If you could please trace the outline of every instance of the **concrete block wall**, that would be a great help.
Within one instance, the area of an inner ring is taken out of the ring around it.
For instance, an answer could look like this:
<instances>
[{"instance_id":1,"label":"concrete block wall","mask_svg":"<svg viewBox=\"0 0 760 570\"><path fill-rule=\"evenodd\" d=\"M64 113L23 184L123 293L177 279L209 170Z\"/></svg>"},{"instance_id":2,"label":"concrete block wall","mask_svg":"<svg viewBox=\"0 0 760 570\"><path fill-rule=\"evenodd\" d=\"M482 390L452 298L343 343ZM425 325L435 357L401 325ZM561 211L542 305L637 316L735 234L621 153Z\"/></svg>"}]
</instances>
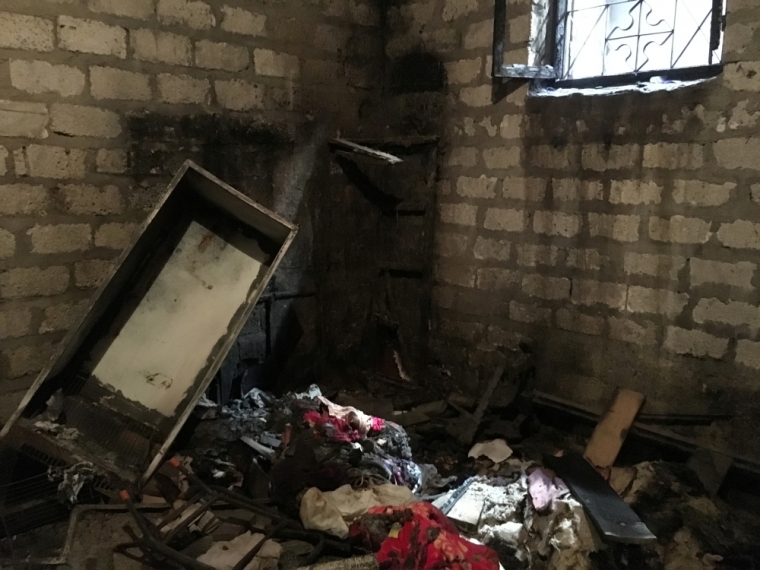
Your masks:
<instances>
[{"instance_id":1,"label":"concrete block wall","mask_svg":"<svg viewBox=\"0 0 760 570\"><path fill-rule=\"evenodd\" d=\"M387 54L391 62L420 51L437 59L446 71L447 85L441 93L428 94L431 99L446 98L435 124L446 151L439 166L436 280L436 354L458 371L454 378L465 391L479 378L488 378L494 351L513 349L526 340L536 345L539 355L539 388L588 406L601 407L617 384L640 390L648 395L647 412L685 413L730 412L738 419L713 429L707 437L760 457L760 255L760 76L760 5L744 0L728 0L724 74L714 80L673 90L648 93L637 91L607 95L584 93L539 98L529 93L529 83L515 79L496 84L490 77L494 2L487 0L428 0L408 2L390 9ZM509 0L507 63L527 63L531 5L530 0Z\"/></svg>"},{"instance_id":2,"label":"concrete block wall","mask_svg":"<svg viewBox=\"0 0 760 570\"><path fill-rule=\"evenodd\" d=\"M285 135L298 154L299 132L322 130L324 137L355 131L361 105L378 93L377 72L383 51L380 11L368 0L293 0L286 4L264 0L0 0L0 422L7 417L81 311L119 253L126 247L178 164L191 157L223 177L219 153L232 155L228 131L268 131ZM273 197L271 188L261 199L270 207L287 206L288 196ZM311 174L290 169L282 177L287 184ZM201 147L197 137L217 138L227 145ZM241 171L255 160L255 155L240 155Z\"/></svg>"}]
</instances>

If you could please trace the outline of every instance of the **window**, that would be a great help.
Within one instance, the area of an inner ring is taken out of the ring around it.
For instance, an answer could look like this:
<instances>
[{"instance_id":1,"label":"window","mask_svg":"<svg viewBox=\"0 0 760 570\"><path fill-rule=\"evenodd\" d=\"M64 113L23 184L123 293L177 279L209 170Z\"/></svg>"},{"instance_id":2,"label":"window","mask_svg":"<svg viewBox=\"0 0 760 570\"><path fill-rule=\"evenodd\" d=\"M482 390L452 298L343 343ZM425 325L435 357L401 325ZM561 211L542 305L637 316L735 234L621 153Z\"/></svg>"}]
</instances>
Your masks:
<instances>
[{"instance_id":1,"label":"window","mask_svg":"<svg viewBox=\"0 0 760 570\"><path fill-rule=\"evenodd\" d=\"M533 23L531 56L534 60L532 66L504 66L499 53L505 44L499 23L506 20L506 0L497 0L494 37L494 76L550 79L554 86L598 86L635 83L658 77L665 79L694 79L716 75L720 72L725 6L725 0L533 0Z\"/></svg>"}]
</instances>

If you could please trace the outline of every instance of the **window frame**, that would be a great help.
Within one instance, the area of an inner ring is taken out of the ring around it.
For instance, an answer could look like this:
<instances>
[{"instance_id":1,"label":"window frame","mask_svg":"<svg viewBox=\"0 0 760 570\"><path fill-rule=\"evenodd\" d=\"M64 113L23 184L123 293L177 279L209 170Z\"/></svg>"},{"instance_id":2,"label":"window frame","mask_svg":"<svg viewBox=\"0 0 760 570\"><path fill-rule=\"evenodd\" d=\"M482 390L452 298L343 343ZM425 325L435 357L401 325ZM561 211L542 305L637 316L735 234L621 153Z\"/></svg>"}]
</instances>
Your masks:
<instances>
[{"instance_id":1,"label":"window frame","mask_svg":"<svg viewBox=\"0 0 760 570\"><path fill-rule=\"evenodd\" d=\"M507 18L507 0L495 0L493 58L493 76L497 78L517 78L539 80L542 87L559 89L566 88L587 88L625 86L634 86L658 76L667 81L690 81L709 78L717 76L723 71L723 62L701 66L630 73L619 75L599 76L576 79L560 79L558 75L563 66L563 61L565 50L565 31L567 20L567 8L568 0L546 0L549 11L546 24L548 28L546 52L552 60L548 65L531 66L527 65L504 65L503 59L507 36L506 28ZM721 45L726 24L726 0L713 0L713 11L710 42L712 51L716 50Z\"/></svg>"}]
</instances>

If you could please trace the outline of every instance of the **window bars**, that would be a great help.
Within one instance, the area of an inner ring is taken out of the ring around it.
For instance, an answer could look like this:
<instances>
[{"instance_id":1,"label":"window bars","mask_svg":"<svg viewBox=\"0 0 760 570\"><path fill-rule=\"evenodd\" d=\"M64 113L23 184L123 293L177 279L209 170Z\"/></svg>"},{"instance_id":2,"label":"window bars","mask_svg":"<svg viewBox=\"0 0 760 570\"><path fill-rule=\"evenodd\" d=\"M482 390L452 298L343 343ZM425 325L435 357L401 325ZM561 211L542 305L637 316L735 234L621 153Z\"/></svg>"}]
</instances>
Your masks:
<instances>
[{"instance_id":1,"label":"window bars","mask_svg":"<svg viewBox=\"0 0 760 570\"><path fill-rule=\"evenodd\" d=\"M494 76L539 79L553 79L554 86L597 86L631 83L661 76L667 79L688 79L710 76L720 72L725 0L547 0L545 22L547 43L554 43L554 49L540 50L548 56L543 66L503 66L503 53L506 42L506 0L496 0L494 39Z\"/></svg>"}]
</instances>

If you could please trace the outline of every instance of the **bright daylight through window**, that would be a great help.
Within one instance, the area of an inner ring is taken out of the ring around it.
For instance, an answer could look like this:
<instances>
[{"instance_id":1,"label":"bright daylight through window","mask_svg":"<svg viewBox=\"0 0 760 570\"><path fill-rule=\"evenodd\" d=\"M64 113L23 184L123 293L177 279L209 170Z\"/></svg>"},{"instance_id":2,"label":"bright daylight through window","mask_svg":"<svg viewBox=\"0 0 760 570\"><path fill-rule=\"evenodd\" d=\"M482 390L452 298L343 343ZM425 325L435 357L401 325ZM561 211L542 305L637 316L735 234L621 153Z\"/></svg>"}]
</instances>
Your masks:
<instances>
[{"instance_id":1,"label":"bright daylight through window","mask_svg":"<svg viewBox=\"0 0 760 570\"><path fill-rule=\"evenodd\" d=\"M725 0L560 0L557 17L557 44L555 68L558 82L573 82L595 78L598 84L614 83L614 77L621 82L632 82L658 76L674 79L703 77L716 74L720 69Z\"/></svg>"}]
</instances>

